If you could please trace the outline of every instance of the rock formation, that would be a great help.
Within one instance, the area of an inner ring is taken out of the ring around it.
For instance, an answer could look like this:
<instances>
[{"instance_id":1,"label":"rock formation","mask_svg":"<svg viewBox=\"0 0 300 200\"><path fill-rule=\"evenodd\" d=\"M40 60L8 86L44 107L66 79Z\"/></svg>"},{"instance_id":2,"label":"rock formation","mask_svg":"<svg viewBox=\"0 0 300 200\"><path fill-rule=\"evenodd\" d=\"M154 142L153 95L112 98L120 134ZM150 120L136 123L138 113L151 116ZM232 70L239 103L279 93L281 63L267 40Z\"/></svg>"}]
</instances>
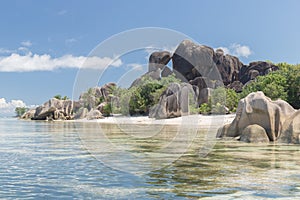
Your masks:
<instances>
[{"instance_id":1,"label":"rock formation","mask_svg":"<svg viewBox=\"0 0 300 200\"><path fill-rule=\"evenodd\" d=\"M177 76L179 78L183 81L186 82L190 81L198 77L206 77L212 80L221 80L221 78L216 65L213 59L214 57L214 51L212 48L205 46L196 44L189 40L185 40L181 42L175 51L172 58L173 66L173 70Z\"/></svg>"},{"instance_id":2,"label":"rock formation","mask_svg":"<svg viewBox=\"0 0 300 200\"><path fill-rule=\"evenodd\" d=\"M254 79L260 75L265 75L272 71L278 70L278 67L268 62L259 61L255 62L252 62L248 65L244 65L237 57L230 55L224 55L224 51L222 49L218 49L215 51L210 47L205 46L196 44L189 40L185 40L181 42L175 51L172 58L173 66L173 70L177 76L179 78L183 81L188 82L192 81L200 77L205 77L212 80L222 81L224 86L234 89L238 92L240 92L244 84Z\"/></svg>"},{"instance_id":3,"label":"rock formation","mask_svg":"<svg viewBox=\"0 0 300 200\"><path fill-rule=\"evenodd\" d=\"M35 109L34 115L32 117L33 120L51 120L51 119L55 120L62 119L60 120L72 119L73 117L73 113L77 111L81 106L80 103L72 101L73 100L61 100L54 98L51 99ZM34 113L32 109L29 114L29 112L25 113L29 118L30 114L30 113Z\"/></svg>"},{"instance_id":4,"label":"rock formation","mask_svg":"<svg viewBox=\"0 0 300 200\"><path fill-rule=\"evenodd\" d=\"M299 110L296 112L288 118L285 122L283 126L283 130L280 136L278 141L280 142L289 143L299 144L300 142L300 110Z\"/></svg>"},{"instance_id":5,"label":"rock formation","mask_svg":"<svg viewBox=\"0 0 300 200\"><path fill-rule=\"evenodd\" d=\"M177 83L171 83L168 88L164 91L159 100L159 103L152 108L150 109L149 116L151 118L163 119L168 118L184 116L189 114L189 102L191 101L190 97L194 102L195 94L191 85L186 83L179 84Z\"/></svg>"},{"instance_id":6,"label":"rock formation","mask_svg":"<svg viewBox=\"0 0 300 200\"><path fill-rule=\"evenodd\" d=\"M297 115L293 114L297 111L286 102L282 100L273 101L269 98L264 95L263 92L256 92L250 94L246 97L240 101L238 106L236 116L232 123L226 125L219 129L216 137L235 137L239 136L247 130L246 128L250 125L254 125L262 127L265 131L268 137L269 141L275 141L281 136L283 141L285 137L280 134L285 133L282 135L288 136L291 123L297 121ZM299 125L295 125L296 129L299 128ZM262 130L259 134L263 135Z\"/></svg>"},{"instance_id":7,"label":"rock formation","mask_svg":"<svg viewBox=\"0 0 300 200\"><path fill-rule=\"evenodd\" d=\"M278 66L276 66L268 62L260 61L256 61L258 62L253 62L249 63L249 66L245 65L240 69L239 74L239 81L244 84L245 84L249 81L255 79L257 76L262 75L260 76L266 75L271 72L279 69Z\"/></svg>"},{"instance_id":8,"label":"rock formation","mask_svg":"<svg viewBox=\"0 0 300 200\"><path fill-rule=\"evenodd\" d=\"M154 52L150 55L149 59L148 70L149 72L154 71L158 70L156 69L160 69L162 70L168 63L171 59L171 53L167 51L163 51L161 52Z\"/></svg>"},{"instance_id":9,"label":"rock formation","mask_svg":"<svg viewBox=\"0 0 300 200\"><path fill-rule=\"evenodd\" d=\"M168 64L172 57L171 58L171 53L167 51L163 51L161 52L154 52L150 55L149 59L148 68L148 72L145 73L145 74L133 81L130 87L137 86L140 84L143 77L149 77L153 79L154 80L160 80L161 77L166 77L172 74L173 73L171 69L169 69L166 65Z\"/></svg>"},{"instance_id":10,"label":"rock formation","mask_svg":"<svg viewBox=\"0 0 300 200\"><path fill-rule=\"evenodd\" d=\"M106 105L105 102L117 101L112 94L112 92L117 85L114 83L108 83L101 87L95 87L90 89L86 92L80 95L79 101L66 100L62 100L53 98L46 102L42 105L34 109L28 111L21 117L22 119L43 120L61 120L80 119L84 118L93 119L98 119L103 117L100 111Z\"/></svg>"}]
</instances>

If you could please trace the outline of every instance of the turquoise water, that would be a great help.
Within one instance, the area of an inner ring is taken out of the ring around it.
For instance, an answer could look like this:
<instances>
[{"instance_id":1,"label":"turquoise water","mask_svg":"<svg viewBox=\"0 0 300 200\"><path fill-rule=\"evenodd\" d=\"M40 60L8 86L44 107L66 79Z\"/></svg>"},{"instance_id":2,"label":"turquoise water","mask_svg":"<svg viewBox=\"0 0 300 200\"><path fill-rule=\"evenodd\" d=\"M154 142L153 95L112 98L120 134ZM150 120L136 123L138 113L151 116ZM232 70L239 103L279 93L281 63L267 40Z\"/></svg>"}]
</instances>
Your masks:
<instances>
[{"instance_id":1,"label":"turquoise water","mask_svg":"<svg viewBox=\"0 0 300 200\"><path fill-rule=\"evenodd\" d=\"M202 130L195 132L186 133L186 137L179 137L175 139L178 134L179 127L158 125L145 126L121 125L100 125L96 123L19 121L14 119L0 119L0 197L7 199L139 199L252 199L296 199L300 197L300 147L296 145L258 145L227 141L217 141L211 136L216 133L209 133ZM161 134L149 135L149 129L155 130ZM143 133L147 134L143 138Z\"/></svg>"}]
</instances>

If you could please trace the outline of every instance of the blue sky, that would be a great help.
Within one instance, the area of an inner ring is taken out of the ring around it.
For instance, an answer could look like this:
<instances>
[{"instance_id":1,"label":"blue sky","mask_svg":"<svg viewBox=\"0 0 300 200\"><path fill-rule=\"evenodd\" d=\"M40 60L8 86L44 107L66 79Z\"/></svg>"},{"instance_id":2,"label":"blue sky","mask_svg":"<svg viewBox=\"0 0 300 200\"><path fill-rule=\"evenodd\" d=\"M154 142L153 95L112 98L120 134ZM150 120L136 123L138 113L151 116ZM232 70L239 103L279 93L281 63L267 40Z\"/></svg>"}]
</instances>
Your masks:
<instances>
[{"instance_id":1,"label":"blue sky","mask_svg":"<svg viewBox=\"0 0 300 200\"><path fill-rule=\"evenodd\" d=\"M300 32L300 26L299 22L300 16L300 1L294 0L229 0L223 1L219 0L213 1L196 0L182 1L161 1L157 0L147 1L134 0L128 1L100 1L96 0L82 1L76 0L72 1L50 0L46 1L32 0L1 0L0 5L0 22L1 26L0 43L0 110L10 109L16 104L21 103L11 100L21 100L27 105L33 105L40 104L57 94L72 96L74 83L81 63L97 45L113 35L132 29L147 27L159 27L175 30L185 34L200 43L216 48L221 47L238 56L245 63L257 60L270 60L274 62L280 62L299 63L300 42L299 38ZM148 52L143 50L123 57L113 63L111 69L106 72L107 78L102 80L99 84L105 81L120 81L120 77L130 70L132 79L146 69Z\"/></svg>"}]
</instances>

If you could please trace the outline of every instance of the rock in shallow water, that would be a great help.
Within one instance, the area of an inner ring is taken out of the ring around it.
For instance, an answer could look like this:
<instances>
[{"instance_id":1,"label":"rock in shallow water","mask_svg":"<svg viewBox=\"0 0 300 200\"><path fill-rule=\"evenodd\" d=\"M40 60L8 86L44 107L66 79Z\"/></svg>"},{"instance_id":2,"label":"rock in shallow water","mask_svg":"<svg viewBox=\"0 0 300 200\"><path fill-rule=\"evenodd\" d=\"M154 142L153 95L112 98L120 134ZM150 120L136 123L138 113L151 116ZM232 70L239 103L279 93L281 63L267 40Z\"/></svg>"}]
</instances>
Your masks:
<instances>
[{"instance_id":1,"label":"rock in shallow water","mask_svg":"<svg viewBox=\"0 0 300 200\"><path fill-rule=\"evenodd\" d=\"M250 125L245 128L242 132L241 136L240 137L240 141L251 143L268 143L269 141L269 139L266 132L264 128L256 124L252 125Z\"/></svg>"},{"instance_id":2,"label":"rock in shallow water","mask_svg":"<svg viewBox=\"0 0 300 200\"><path fill-rule=\"evenodd\" d=\"M264 95L263 92L256 92L250 94L246 97L240 101L238 106L236 116L232 123L224 126L220 128L217 134L217 137L234 137L241 136L242 132L250 125L257 124L265 130L268 137L270 141L276 141L280 137L282 137L282 141L290 141L296 144L296 139L290 139L293 138L297 138L300 133L298 133L299 127L299 119L298 115L295 115L296 110L290 105L286 102L282 100L273 101L269 98Z\"/></svg>"}]
</instances>

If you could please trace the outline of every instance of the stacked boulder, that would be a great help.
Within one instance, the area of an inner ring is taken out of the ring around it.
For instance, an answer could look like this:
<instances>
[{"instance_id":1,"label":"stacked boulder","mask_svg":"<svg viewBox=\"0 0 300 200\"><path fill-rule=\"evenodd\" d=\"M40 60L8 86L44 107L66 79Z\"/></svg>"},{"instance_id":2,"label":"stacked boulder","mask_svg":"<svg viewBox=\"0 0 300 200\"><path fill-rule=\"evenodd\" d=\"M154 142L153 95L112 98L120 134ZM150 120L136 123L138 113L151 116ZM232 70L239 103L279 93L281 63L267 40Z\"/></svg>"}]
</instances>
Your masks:
<instances>
[{"instance_id":1,"label":"stacked boulder","mask_svg":"<svg viewBox=\"0 0 300 200\"><path fill-rule=\"evenodd\" d=\"M233 89L237 92L241 92L244 86L258 76L267 74L278 69L278 67L270 63L261 61L253 62L248 65L244 65L237 57L229 55L225 55L222 49L215 50L210 47L196 44L189 40L184 40L179 44L172 57L170 53L165 51L152 53L149 59L149 71L143 76L149 76L156 80L174 73L180 80L191 85L196 96L198 107L203 103L207 103L210 95L213 90L219 87L225 87ZM171 70L166 66L170 60L172 60L173 70ZM138 84L138 78L133 85Z\"/></svg>"}]
</instances>

